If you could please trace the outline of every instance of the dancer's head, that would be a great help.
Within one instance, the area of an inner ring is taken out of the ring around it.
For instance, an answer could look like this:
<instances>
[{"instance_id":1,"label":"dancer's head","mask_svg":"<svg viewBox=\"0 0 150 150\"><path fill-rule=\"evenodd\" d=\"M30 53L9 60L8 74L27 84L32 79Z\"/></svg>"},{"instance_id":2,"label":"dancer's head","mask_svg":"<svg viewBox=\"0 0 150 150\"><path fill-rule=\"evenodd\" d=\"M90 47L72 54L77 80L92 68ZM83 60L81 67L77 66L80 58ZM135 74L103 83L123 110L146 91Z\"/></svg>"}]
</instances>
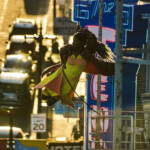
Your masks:
<instances>
[{"instance_id":1,"label":"dancer's head","mask_svg":"<svg viewBox=\"0 0 150 150\"><path fill-rule=\"evenodd\" d=\"M86 45L86 39L87 41L86 34L83 32L78 32L74 34L73 39L73 47L76 49L81 49L82 48L83 50L85 43Z\"/></svg>"},{"instance_id":2,"label":"dancer's head","mask_svg":"<svg viewBox=\"0 0 150 150\"><path fill-rule=\"evenodd\" d=\"M97 38L94 33L93 33L87 29L83 29L79 24L76 29L76 32L84 33L86 41L86 46L88 53L90 53L92 55L96 53L96 52L98 53L100 58L105 59L109 61L113 61L115 56L111 50L107 45L102 43L103 42L98 41Z\"/></svg>"}]
</instances>

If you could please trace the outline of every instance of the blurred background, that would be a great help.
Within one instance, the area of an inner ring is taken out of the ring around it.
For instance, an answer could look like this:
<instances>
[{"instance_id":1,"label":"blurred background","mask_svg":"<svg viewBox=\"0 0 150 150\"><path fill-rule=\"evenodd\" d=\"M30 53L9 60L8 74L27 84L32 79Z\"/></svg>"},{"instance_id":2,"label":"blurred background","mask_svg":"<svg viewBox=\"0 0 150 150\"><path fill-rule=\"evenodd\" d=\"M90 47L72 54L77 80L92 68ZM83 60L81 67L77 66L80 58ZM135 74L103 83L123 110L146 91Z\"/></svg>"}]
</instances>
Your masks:
<instances>
[{"instance_id":1,"label":"blurred background","mask_svg":"<svg viewBox=\"0 0 150 150\"><path fill-rule=\"evenodd\" d=\"M59 51L60 47L67 43L72 41L72 36L75 31L76 23L72 22L71 18L72 10L72 0L0 0L1 11L0 12L0 67L1 65L0 72L0 127L0 138L4 137L6 133L1 133L1 130L9 130L11 126L21 129L24 134L22 137L29 138L27 139L48 138L55 139L59 137L64 137L64 139L71 139L71 135L72 129L77 120L79 120L79 114L82 118L83 106L83 104L79 101L77 97L74 97L77 112L66 106L62 106L59 102L54 106L48 107L46 103L41 100L41 91L34 90L34 86L41 80L41 74L42 70L49 66L56 64L60 62ZM46 122L44 125L44 132L40 133L32 132L33 127L32 120L32 114L46 114ZM85 75L83 74L77 89L80 96L84 99L84 93ZM11 138L10 132L8 132L6 137ZM83 118L82 123L83 125Z\"/></svg>"}]
</instances>

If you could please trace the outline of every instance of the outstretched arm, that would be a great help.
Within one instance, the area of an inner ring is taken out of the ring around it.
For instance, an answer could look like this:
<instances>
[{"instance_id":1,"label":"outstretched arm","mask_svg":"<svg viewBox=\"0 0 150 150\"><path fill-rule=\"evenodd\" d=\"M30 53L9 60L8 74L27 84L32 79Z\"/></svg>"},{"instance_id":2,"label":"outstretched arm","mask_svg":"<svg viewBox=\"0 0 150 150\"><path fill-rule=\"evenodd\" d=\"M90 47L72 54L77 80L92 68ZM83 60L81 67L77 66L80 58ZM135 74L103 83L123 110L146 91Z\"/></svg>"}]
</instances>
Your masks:
<instances>
[{"instance_id":1,"label":"outstretched arm","mask_svg":"<svg viewBox=\"0 0 150 150\"><path fill-rule=\"evenodd\" d=\"M107 76L113 76L115 72L115 62L106 62L103 60L97 58L93 56L92 56L90 60L87 65L87 66L84 70L84 72L91 74L99 74Z\"/></svg>"},{"instance_id":2,"label":"outstretched arm","mask_svg":"<svg viewBox=\"0 0 150 150\"><path fill-rule=\"evenodd\" d=\"M57 64L52 66L51 66L44 69L41 75L42 77L46 74L50 72L54 72L55 71L61 66L61 64Z\"/></svg>"}]
</instances>

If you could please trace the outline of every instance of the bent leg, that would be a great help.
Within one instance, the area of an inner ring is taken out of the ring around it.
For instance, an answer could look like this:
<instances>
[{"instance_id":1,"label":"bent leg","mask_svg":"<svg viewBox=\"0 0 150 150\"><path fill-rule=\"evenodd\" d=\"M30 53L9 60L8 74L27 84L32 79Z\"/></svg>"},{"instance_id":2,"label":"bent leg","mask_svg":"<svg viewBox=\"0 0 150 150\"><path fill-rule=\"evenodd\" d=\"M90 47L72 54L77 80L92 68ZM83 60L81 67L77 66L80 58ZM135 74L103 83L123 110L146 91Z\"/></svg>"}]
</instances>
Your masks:
<instances>
[{"instance_id":1,"label":"bent leg","mask_svg":"<svg viewBox=\"0 0 150 150\"><path fill-rule=\"evenodd\" d=\"M44 89L42 92L42 97L41 95L42 99L47 101L47 105L50 106L56 103L59 99L51 96L49 92L48 93L47 89Z\"/></svg>"}]
</instances>

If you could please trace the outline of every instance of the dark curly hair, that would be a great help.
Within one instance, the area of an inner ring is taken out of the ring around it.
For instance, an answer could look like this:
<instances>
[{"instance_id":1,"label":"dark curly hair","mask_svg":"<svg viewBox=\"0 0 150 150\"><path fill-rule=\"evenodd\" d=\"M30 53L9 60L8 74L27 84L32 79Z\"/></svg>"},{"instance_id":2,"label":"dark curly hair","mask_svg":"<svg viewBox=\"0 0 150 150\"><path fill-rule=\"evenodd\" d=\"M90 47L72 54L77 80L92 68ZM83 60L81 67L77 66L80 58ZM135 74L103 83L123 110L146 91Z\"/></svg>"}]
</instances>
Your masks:
<instances>
[{"instance_id":1,"label":"dark curly hair","mask_svg":"<svg viewBox=\"0 0 150 150\"><path fill-rule=\"evenodd\" d=\"M94 33L93 33L87 29L83 29L82 27L78 25L76 29L76 32L81 32L85 33L86 37L85 35L86 39L86 50L83 52L87 53L88 56L93 55L97 52L99 56L100 59L105 59L107 61L113 61L115 56L112 51L107 45L102 43L103 42L98 41Z\"/></svg>"},{"instance_id":2,"label":"dark curly hair","mask_svg":"<svg viewBox=\"0 0 150 150\"><path fill-rule=\"evenodd\" d=\"M68 44L64 45L64 46L60 48L60 52L61 64L65 64L67 60L68 56L70 56L72 52L73 47L72 44Z\"/></svg>"},{"instance_id":3,"label":"dark curly hair","mask_svg":"<svg viewBox=\"0 0 150 150\"><path fill-rule=\"evenodd\" d=\"M98 58L107 61L114 61L114 58L115 56L111 50L107 45L102 43L103 42L98 41L94 33L93 33L87 29L83 29L81 26L77 26L76 32L73 37L74 41L73 44L67 44L62 47L61 46L60 52L61 62L62 64L66 63L68 56L72 55L74 53L78 50L85 59L88 61L97 53L98 54ZM80 48L81 51L79 51ZM78 48L75 48L76 47Z\"/></svg>"}]
</instances>

